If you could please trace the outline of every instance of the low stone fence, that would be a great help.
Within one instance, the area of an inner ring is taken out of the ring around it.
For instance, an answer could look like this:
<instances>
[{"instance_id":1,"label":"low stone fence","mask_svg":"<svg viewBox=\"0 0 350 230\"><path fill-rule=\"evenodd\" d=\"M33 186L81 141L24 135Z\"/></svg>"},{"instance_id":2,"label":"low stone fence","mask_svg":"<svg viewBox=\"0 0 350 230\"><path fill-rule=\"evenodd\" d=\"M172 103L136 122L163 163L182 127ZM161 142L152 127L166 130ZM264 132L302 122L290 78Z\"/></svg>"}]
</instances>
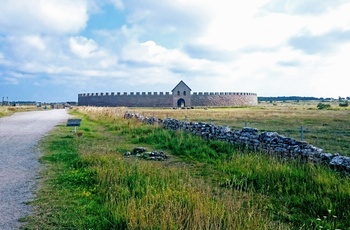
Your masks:
<instances>
[{"instance_id":1,"label":"low stone fence","mask_svg":"<svg viewBox=\"0 0 350 230\"><path fill-rule=\"evenodd\" d=\"M305 161L310 161L316 163L321 163L329 165L330 167L339 171L350 173L350 157L342 156L338 153L327 153L319 148L302 141L298 141L292 138L286 137L275 132L263 132L259 133L258 129L254 128L246 127L241 130L232 130L228 127L220 126L202 122L192 122L182 121L175 119L168 118L164 120L158 119L154 117L148 118L135 113L126 113L123 118L135 118L148 124L162 124L165 129L180 130L186 131L202 137L208 139L225 141L233 144L240 145L252 150L264 152L280 156L284 158L293 159L299 159Z\"/></svg>"}]
</instances>

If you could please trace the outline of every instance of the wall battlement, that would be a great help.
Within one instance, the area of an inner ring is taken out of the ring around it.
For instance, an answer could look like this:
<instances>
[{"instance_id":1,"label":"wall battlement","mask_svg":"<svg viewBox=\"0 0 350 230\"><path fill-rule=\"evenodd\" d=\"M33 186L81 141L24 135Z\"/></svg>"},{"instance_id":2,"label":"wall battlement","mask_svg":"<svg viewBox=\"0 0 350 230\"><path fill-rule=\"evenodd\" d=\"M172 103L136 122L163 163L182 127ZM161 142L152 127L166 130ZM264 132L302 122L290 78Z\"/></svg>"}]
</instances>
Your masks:
<instances>
[{"instance_id":1,"label":"wall battlement","mask_svg":"<svg viewBox=\"0 0 350 230\"><path fill-rule=\"evenodd\" d=\"M130 92L108 92L104 93L82 93L78 94L78 97L93 97L91 96L97 97L102 96L100 97L109 96L131 96L148 95L169 95L172 93L166 92Z\"/></svg>"},{"instance_id":2,"label":"wall battlement","mask_svg":"<svg viewBox=\"0 0 350 230\"><path fill-rule=\"evenodd\" d=\"M182 81L170 92L128 92L84 93L78 94L78 105L85 106L116 106L139 107L182 107L205 106L251 106L257 104L257 93L241 92L195 92L191 93L191 89Z\"/></svg>"},{"instance_id":3,"label":"wall battlement","mask_svg":"<svg viewBox=\"0 0 350 230\"><path fill-rule=\"evenodd\" d=\"M170 92L115 92L107 92L105 93L84 93L78 94L78 97L105 96L135 96L142 95L172 95L172 93ZM200 95L253 95L257 96L257 94L256 93L240 92L194 92L190 94L195 96Z\"/></svg>"}]
</instances>

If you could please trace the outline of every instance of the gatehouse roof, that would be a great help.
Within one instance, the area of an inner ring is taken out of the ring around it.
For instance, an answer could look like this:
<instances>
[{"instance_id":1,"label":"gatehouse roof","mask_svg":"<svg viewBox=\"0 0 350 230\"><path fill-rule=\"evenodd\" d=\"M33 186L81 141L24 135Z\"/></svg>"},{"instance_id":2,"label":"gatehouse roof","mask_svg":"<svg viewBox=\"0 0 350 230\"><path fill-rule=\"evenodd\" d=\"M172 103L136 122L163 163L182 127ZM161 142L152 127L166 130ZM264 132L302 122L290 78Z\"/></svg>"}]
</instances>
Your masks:
<instances>
[{"instance_id":1,"label":"gatehouse roof","mask_svg":"<svg viewBox=\"0 0 350 230\"><path fill-rule=\"evenodd\" d=\"M172 91L173 92L174 92L176 88L182 85L183 85L189 89L191 91L192 91L190 87L181 80L174 88Z\"/></svg>"}]
</instances>

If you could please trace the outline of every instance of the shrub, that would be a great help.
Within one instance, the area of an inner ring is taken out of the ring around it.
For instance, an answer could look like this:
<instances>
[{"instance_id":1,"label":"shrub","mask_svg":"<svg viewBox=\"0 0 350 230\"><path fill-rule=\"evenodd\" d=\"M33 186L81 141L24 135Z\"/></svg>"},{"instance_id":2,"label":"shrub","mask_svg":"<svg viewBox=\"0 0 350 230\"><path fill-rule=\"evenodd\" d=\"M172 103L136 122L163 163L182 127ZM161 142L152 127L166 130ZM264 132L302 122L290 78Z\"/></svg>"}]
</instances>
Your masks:
<instances>
[{"instance_id":1,"label":"shrub","mask_svg":"<svg viewBox=\"0 0 350 230\"><path fill-rule=\"evenodd\" d=\"M317 107L319 110L326 109L330 109L331 105L329 104L319 103L317 106Z\"/></svg>"},{"instance_id":2,"label":"shrub","mask_svg":"<svg viewBox=\"0 0 350 230\"><path fill-rule=\"evenodd\" d=\"M339 105L341 107L348 107L348 101L342 101L344 102L340 102Z\"/></svg>"}]
</instances>

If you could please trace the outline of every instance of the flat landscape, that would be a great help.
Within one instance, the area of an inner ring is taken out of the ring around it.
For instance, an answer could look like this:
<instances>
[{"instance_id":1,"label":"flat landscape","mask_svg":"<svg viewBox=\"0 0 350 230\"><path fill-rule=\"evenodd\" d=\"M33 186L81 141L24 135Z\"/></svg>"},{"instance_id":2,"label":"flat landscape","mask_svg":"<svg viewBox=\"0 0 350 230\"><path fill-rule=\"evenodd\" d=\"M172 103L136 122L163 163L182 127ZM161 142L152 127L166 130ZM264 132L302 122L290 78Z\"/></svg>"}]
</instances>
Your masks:
<instances>
[{"instance_id":1,"label":"flat landscape","mask_svg":"<svg viewBox=\"0 0 350 230\"><path fill-rule=\"evenodd\" d=\"M169 117L196 122L201 121L238 129L248 126L256 128L260 131L274 131L291 138L300 139L300 126L305 127L304 140L328 152L349 156L350 124L350 111L348 107L340 107L334 102L328 110L318 109L316 102L280 102L276 103L259 103L257 107L227 108L162 109L76 107L69 112L82 120L82 124L74 135L71 127L60 126L42 142L43 154L40 161L48 167L42 172L43 181L36 200L32 202L34 213L25 219L25 229L63 229L67 228L82 229L291 229L350 229L350 181L348 175L334 170L324 165L283 159L279 157L249 150L241 147L215 140L206 140L192 134L180 131L165 130L159 125L147 125L135 119L124 119L123 115L128 111L138 113L148 117L153 116L162 119ZM150 151L163 152L169 157L162 161L151 161L146 157L140 158L131 153L137 147L143 147Z\"/></svg>"}]
</instances>

